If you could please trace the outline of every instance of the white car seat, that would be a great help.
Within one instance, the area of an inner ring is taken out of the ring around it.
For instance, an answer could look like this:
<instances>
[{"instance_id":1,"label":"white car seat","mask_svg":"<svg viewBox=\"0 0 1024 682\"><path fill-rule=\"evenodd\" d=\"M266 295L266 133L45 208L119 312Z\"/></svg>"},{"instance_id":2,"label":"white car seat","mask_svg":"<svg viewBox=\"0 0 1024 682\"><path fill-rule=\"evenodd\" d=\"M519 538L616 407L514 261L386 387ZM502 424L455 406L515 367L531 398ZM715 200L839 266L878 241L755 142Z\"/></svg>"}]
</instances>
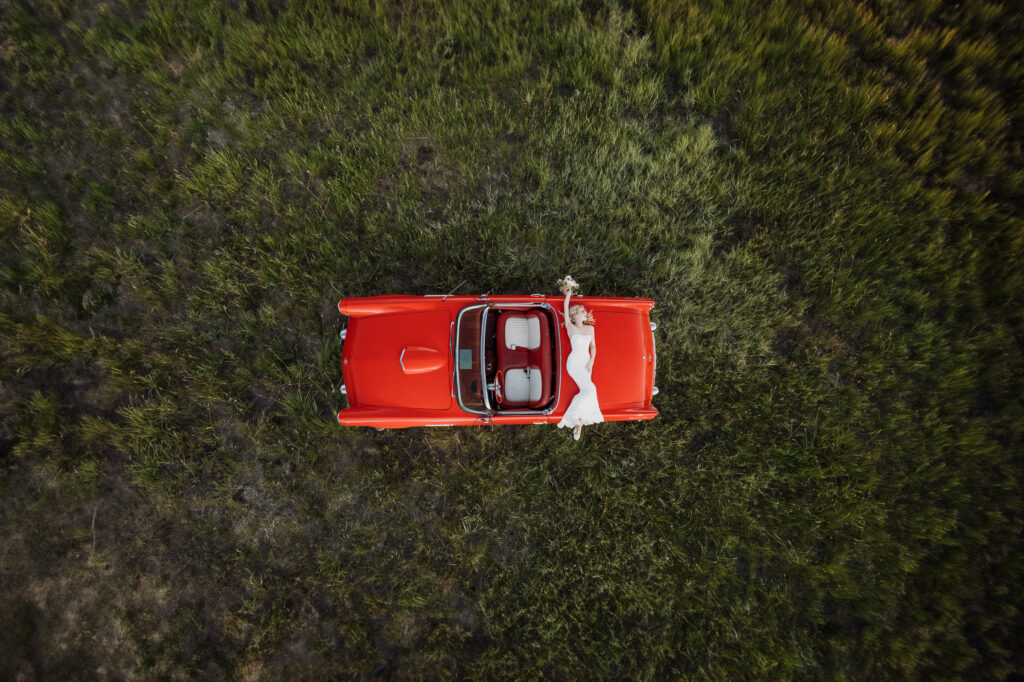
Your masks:
<instances>
[{"instance_id":1,"label":"white car seat","mask_svg":"<svg viewBox=\"0 0 1024 682\"><path fill-rule=\"evenodd\" d=\"M520 349L532 350L537 348L541 343L540 320L535 316L529 316L511 315L506 317L504 334L506 347L511 350Z\"/></svg>"},{"instance_id":2,"label":"white car seat","mask_svg":"<svg viewBox=\"0 0 1024 682\"><path fill-rule=\"evenodd\" d=\"M539 369L527 368L525 369L511 369L504 373L505 400L514 403L525 403L534 402L540 399L542 391L542 377Z\"/></svg>"}]
</instances>

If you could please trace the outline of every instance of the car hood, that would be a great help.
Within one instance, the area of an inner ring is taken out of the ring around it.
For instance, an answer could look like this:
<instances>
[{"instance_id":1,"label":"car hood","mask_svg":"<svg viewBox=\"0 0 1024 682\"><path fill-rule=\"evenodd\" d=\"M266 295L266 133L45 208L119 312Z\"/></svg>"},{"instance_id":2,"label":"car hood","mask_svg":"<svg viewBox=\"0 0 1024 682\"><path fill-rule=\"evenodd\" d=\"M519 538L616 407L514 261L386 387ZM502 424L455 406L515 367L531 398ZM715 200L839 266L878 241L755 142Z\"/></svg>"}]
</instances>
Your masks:
<instances>
[{"instance_id":1,"label":"car hood","mask_svg":"<svg viewBox=\"0 0 1024 682\"><path fill-rule=\"evenodd\" d=\"M447 311L409 312L350 318L343 353L343 372L351 403L361 406L400 407L428 409L446 409L452 404L452 371L450 341L451 317Z\"/></svg>"}]
</instances>

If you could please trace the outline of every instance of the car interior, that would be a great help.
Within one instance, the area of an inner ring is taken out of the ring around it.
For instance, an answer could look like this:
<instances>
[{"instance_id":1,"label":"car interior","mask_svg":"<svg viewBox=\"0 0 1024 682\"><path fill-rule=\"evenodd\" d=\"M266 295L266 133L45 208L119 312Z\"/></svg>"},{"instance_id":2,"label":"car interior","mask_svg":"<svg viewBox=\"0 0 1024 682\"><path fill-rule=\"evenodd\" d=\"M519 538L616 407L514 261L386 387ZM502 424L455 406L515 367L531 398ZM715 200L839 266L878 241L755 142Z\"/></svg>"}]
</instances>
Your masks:
<instances>
[{"instance_id":1,"label":"car interior","mask_svg":"<svg viewBox=\"0 0 1024 682\"><path fill-rule=\"evenodd\" d=\"M485 357L488 397L492 407L498 410L543 410L549 408L553 400L557 382L557 323L550 310L543 308L515 308L503 309L495 307L489 310L486 318Z\"/></svg>"}]
</instances>

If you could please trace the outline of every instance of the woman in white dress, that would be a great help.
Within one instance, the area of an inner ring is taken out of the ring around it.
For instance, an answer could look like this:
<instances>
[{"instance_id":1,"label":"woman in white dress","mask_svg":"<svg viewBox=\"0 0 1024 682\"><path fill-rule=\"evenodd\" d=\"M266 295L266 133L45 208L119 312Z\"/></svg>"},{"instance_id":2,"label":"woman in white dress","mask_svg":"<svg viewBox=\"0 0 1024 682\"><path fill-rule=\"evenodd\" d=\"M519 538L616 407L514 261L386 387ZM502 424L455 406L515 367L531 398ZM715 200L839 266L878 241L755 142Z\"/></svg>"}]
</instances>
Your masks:
<instances>
[{"instance_id":1,"label":"woman in white dress","mask_svg":"<svg viewBox=\"0 0 1024 682\"><path fill-rule=\"evenodd\" d=\"M583 426L603 422L603 416L599 407L596 387L591 379L592 368L596 354L593 314L581 305L570 306L569 301L575 283L569 276L562 281L561 291L565 297L563 315L571 346L571 350L566 363L566 370L579 389L579 393L573 398L557 427L573 428L573 440L579 440Z\"/></svg>"}]
</instances>

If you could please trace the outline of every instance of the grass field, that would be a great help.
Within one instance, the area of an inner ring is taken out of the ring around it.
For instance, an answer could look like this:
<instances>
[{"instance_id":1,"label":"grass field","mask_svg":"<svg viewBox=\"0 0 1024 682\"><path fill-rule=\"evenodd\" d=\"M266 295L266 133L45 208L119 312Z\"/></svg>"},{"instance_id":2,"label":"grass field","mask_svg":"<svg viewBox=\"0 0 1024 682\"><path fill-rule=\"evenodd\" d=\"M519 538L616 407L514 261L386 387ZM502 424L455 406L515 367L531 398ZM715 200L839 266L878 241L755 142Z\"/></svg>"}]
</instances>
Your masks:
<instances>
[{"instance_id":1,"label":"grass field","mask_svg":"<svg viewBox=\"0 0 1024 682\"><path fill-rule=\"evenodd\" d=\"M798 0L761 3L659 0L529 3L46 2L0 1L0 679L405 677L409 678L999 679L1024 672L1024 316L1024 15L1014 2ZM657 302L659 417L651 422L588 427L580 444L552 427L386 431L338 427L340 297L400 293L547 292L568 272L592 295L650 296Z\"/></svg>"}]
</instances>

